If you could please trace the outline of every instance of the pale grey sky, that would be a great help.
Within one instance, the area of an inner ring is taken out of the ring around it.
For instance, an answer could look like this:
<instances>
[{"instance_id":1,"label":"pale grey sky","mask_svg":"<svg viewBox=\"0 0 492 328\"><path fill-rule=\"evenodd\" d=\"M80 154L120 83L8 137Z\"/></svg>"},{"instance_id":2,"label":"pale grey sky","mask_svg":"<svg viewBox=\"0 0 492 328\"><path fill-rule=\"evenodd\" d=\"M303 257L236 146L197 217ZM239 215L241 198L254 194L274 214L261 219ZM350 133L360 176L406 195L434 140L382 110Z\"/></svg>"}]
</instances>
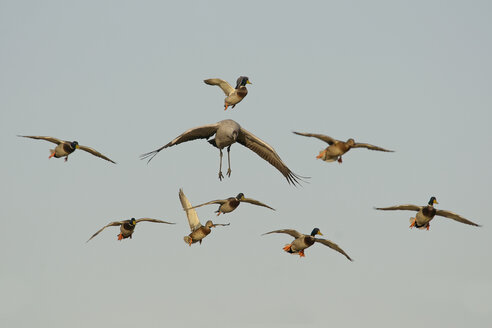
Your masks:
<instances>
[{"instance_id":1,"label":"pale grey sky","mask_svg":"<svg viewBox=\"0 0 492 328\"><path fill-rule=\"evenodd\" d=\"M492 323L492 278L490 217L491 155L492 4L488 1L247 1L82 1L0 1L0 145L2 153L0 195L3 234L0 240L0 326L5 327L191 327L318 327L328 325L343 327L490 327ZM148 165L137 156L161 146L189 128L219 121L230 117L274 147L291 170L312 179L300 187L291 187L277 170L242 145L232 145L232 176L221 182L217 179L218 151L202 139L164 150ZM275 207L277 211L242 204L235 212L215 218L215 205L198 209L199 218L231 223L230 227L219 227L199 245L188 246L182 241L189 228L177 196L181 186L193 205L242 193ZM437 197L439 208L451 210L483 225L480 229L437 217L428 232L408 229L411 212L377 212L372 207L409 203L424 205L432 195ZM394 154L355 149L344 156L344 164L322 162L314 157L326 146L319 140L297 136L292 131L323 133L342 140L350 138L396 150ZM291 228L307 233L317 226L327 238L337 243L354 259L353 263L321 244L311 247L303 259L284 253L282 247L293 239L288 235L260 235L274 229ZM53 136L96 148L117 162L116 166L78 150L67 161L48 158L51 143L18 138L17 134ZM234 109L223 112L223 92L201 81L215 76L234 82L239 75L247 75L252 83L247 97ZM173 226L141 222L131 240L117 241L118 228L108 228L86 245L85 241L104 224L133 217L153 217L178 223Z\"/></svg>"}]
</instances>

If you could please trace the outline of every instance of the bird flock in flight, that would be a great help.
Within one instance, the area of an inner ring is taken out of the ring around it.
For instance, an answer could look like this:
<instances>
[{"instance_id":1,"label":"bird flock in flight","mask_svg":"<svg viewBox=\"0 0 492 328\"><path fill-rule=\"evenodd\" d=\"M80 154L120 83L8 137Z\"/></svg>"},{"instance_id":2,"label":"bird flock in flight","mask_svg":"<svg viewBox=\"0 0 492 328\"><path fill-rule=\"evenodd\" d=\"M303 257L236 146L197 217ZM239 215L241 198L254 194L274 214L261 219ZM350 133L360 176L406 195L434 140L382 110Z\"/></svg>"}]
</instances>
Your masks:
<instances>
[{"instance_id":1,"label":"bird flock in flight","mask_svg":"<svg viewBox=\"0 0 492 328\"><path fill-rule=\"evenodd\" d=\"M222 170L223 148L227 149L228 168L226 175L230 177L232 172L231 168L230 151L233 144L238 143L248 148L273 166L286 178L288 183L294 185L299 185L304 177L298 175L291 171L276 152L274 148L264 141L245 129L238 123L230 119L226 119L219 122L192 128L187 130L163 146L153 151L144 154L139 157L151 161L161 150L189 141L200 139L205 139L213 146L219 149L220 162L218 176L221 181L224 177ZM212 228L219 226L226 226L230 224L218 224L208 220L205 225L201 224L195 209L202 206L214 204L219 205L216 216L232 212L243 202L276 210L271 207L257 200L245 197L242 192L235 197L213 200L193 207L181 188L178 195L183 208L186 213L191 233L184 237L184 241L190 246L197 242L201 244L203 239L210 234ZM415 216L410 219L410 228L424 229L429 230L431 221L436 215L444 217L466 224L475 226L479 225L459 215L449 211L434 208L434 204L439 204L433 195L426 206L413 205L409 204L374 208L378 210L407 210L417 212ZM316 157L326 162L338 161L341 165L343 155L353 148L365 148L378 151L387 152L393 151L365 143L357 143L351 138L345 142L322 134L292 132L298 135L316 138L328 143L328 147L322 150ZM351 257L335 243L329 240L315 237L322 234L318 228L314 228L310 234L303 234L293 229L283 229L271 231L264 234L281 233L290 235L295 240L283 247L284 251L304 257L304 250L316 243L325 245L345 256L348 260L352 261ZM77 141L66 141L46 136L31 136L19 135L22 137L48 141L57 145L54 149L50 149L50 158L68 158L77 148L115 164L114 161L92 148L79 145ZM235 107L248 93L246 85L251 83L247 76L240 76L234 89L227 81L217 78L203 80L208 85L215 85L220 87L226 95L224 102L224 110ZM132 219L126 220L111 222L100 229L89 238L87 242L95 237L106 228L114 226L120 226L119 240L131 238L137 223L142 222L147 222L175 224L170 222L149 218Z\"/></svg>"}]
</instances>

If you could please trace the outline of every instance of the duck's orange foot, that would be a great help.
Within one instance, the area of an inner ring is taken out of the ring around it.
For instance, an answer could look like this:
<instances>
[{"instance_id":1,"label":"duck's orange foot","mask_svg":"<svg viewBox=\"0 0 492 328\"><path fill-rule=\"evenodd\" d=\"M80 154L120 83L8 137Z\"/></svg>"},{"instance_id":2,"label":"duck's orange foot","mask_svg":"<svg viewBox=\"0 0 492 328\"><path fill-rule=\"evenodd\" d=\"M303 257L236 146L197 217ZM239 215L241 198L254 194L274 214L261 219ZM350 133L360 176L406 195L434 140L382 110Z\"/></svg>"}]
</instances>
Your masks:
<instances>
[{"instance_id":1,"label":"duck's orange foot","mask_svg":"<svg viewBox=\"0 0 492 328\"><path fill-rule=\"evenodd\" d=\"M216 216L219 216L221 213L219 210Z\"/></svg>"},{"instance_id":2,"label":"duck's orange foot","mask_svg":"<svg viewBox=\"0 0 492 328\"><path fill-rule=\"evenodd\" d=\"M323 156L325 152L324 150L320 152L319 155L316 156L317 159L321 159Z\"/></svg>"},{"instance_id":3,"label":"duck's orange foot","mask_svg":"<svg viewBox=\"0 0 492 328\"><path fill-rule=\"evenodd\" d=\"M342 157L340 156L337 161L338 161L339 165L340 164L344 161L342 161Z\"/></svg>"},{"instance_id":4,"label":"duck's orange foot","mask_svg":"<svg viewBox=\"0 0 492 328\"><path fill-rule=\"evenodd\" d=\"M292 245L290 244L288 244L284 246L283 249L285 251L290 253L291 251L291 247Z\"/></svg>"},{"instance_id":5,"label":"duck's orange foot","mask_svg":"<svg viewBox=\"0 0 492 328\"><path fill-rule=\"evenodd\" d=\"M53 157L54 157L55 153L56 152L52 152L49 157L49 159Z\"/></svg>"},{"instance_id":6,"label":"duck's orange foot","mask_svg":"<svg viewBox=\"0 0 492 328\"><path fill-rule=\"evenodd\" d=\"M123 235L120 233L118 236L118 240L121 241L123 239Z\"/></svg>"},{"instance_id":7,"label":"duck's orange foot","mask_svg":"<svg viewBox=\"0 0 492 328\"><path fill-rule=\"evenodd\" d=\"M299 251L299 256L301 257L305 257L304 250L300 250L302 251Z\"/></svg>"},{"instance_id":8,"label":"duck's orange foot","mask_svg":"<svg viewBox=\"0 0 492 328\"><path fill-rule=\"evenodd\" d=\"M191 246L193 241L191 237L189 239L189 243L188 243L191 248Z\"/></svg>"},{"instance_id":9,"label":"duck's orange foot","mask_svg":"<svg viewBox=\"0 0 492 328\"><path fill-rule=\"evenodd\" d=\"M427 224L426 229L428 232L430 228L430 224L428 224Z\"/></svg>"},{"instance_id":10,"label":"duck's orange foot","mask_svg":"<svg viewBox=\"0 0 492 328\"><path fill-rule=\"evenodd\" d=\"M416 222L416 218L412 218L410 219L411 225L410 224L409 228L413 228L415 226Z\"/></svg>"},{"instance_id":11,"label":"duck's orange foot","mask_svg":"<svg viewBox=\"0 0 492 328\"><path fill-rule=\"evenodd\" d=\"M65 157L65 162L69 161L68 160L68 156Z\"/></svg>"},{"instance_id":12,"label":"duck's orange foot","mask_svg":"<svg viewBox=\"0 0 492 328\"><path fill-rule=\"evenodd\" d=\"M228 109L227 108L230 106L227 104L226 105L225 103L224 108L225 106L224 111Z\"/></svg>"}]
</instances>

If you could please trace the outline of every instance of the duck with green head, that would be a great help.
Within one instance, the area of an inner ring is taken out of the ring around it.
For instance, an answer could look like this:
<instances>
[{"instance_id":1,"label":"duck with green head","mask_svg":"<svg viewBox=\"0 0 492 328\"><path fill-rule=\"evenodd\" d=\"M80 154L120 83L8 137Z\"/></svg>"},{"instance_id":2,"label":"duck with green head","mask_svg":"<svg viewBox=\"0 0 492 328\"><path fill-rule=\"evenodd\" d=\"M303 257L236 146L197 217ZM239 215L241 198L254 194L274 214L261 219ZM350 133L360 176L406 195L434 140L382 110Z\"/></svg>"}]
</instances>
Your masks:
<instances>
[{"instance_id":1,"label":"duck with green head","mask_svg":"<svg viewBox=\"0 0 492 328\"><path fill-rule=\"evenodd\" d=\"M310 247L317 242L329 247L342 254L349 260L352 261L352 259L336 244L328 240L314 237L317 235L323 235L318 228L314 228L310 235L306 235L302 234L295 230L291 229L286 229L276 230L263 234L264 235L274 233L283 233L288 234L295 238L293 242L284 246L283 250L291 254L299 254L300 257L305 257L304 250Z\"/></svg>"},{"instance_id":2,"label":"duck with green head","mask_svg":"<svg viewBox=\"0 0 492 328\"><path fill-rule=\"evenodd\" d=\"M99 157L108 161L112 163L117 164L116 163L104 155L100 153L94 149L86 146L80 146L77 141L66 141L58 139L53 137L43 136L18 136L21 137L30 138L32 139L43 140L51 142L58 145L54 149L50 149L50 154L49 158L55 157L56 158L65 157L65 163L68 159L68 156L72 153L77 149L83 150L95 156Z\"/></svg>"},{"instance_id":3,"label":"duck with green head","mask_svg":"<svg viewBox=\"0 0 492 328\"><path fill-rule=\"evenodd\" d=\"M249 80L249 78L245 76L240 76L237 80L236 86L234 89L227 81L217 78L213 78L204 80L204 83L211 85L217 85L222 89L226 96L224 103L225 111L230 105L233 108L240 102L244 99L248 92L246 85L249 84L253 84Z\"/></svg>"},{"instance_id":4,"label":"duck with green head","mask_svg":"<svg viewBox=\"0 0 492 328\"><path fill-rule=\"evenodd\" d=\"M341 165L342 161L342 155L343 155L353 148L364 148L372 150L387 152L393 152L392 150L388 150L380 147L365 143L357 143L351 138L346 141L346 142L332 138L326 135L309 133L293 132L293 133L298 135L317 138L329 144L329 146L320 152L316 158L321 159L326 162L331 162L338 161Z\"/></svg>"},{"instance_id":5,"label":"duck with green head","mask_svg":"<svg viewBox=\"0 0 492 328\"><path fill-rule=\"evenodd\" d=\"M254 199L249 198L245 198L243 193L239 193L236 197L230 197L226 199L220 199L211 201L192 207L193 208L197 208L205 205L214 204L220 205L216 212L218 217L221 213L225 214L234 211L238 207L240 203L248 203L259 206L266 207L270 209L275 210L275 209Z\"/></svg>"},{"instance_id":6,"label":"duck with green head","mask_svg":"<svg viewBox=\"0 0 492 328\"><path fill-rule=\"evenodd\" d=\"M404 210L417 211L416 217L410 217L410 228L417 227L415 228L430 230L430 222L436 215L449 218L462 223L474 226L481 226L455 213L449 211L443 210L439 210L434 208L434 204L438 204L436 197L432 196L426 206L419 206L410 204L379 208L374 209L381 210Z\"/></svg>"},{"instance_id":7,"label":"duck with green head","mask_svg":"<svg viewBox=\"0 0 492 328\"><path fill-rule=\"evenodd\" d=\"M118 236L118 240L129 238L131 239L135 229L137 223L145 221L150 222L159 223L172 224L176 224L174 223L168 222L156 219L148 218L141 218L137 220L134 218L128 220L118 221L112 222L103 227L90 237L87 242L94 238L96 236L102 231L106 228L112 226L120 226L120 233Z\"/></svg>"}]
</instances>

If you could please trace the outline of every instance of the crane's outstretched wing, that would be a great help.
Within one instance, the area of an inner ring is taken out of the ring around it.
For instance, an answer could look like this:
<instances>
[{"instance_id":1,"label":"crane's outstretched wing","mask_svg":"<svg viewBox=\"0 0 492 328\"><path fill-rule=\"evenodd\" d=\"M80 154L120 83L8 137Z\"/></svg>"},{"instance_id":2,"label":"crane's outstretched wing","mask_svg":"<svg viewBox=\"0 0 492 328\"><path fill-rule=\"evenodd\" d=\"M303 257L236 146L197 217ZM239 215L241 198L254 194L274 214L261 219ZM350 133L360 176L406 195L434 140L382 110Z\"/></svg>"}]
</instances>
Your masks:
<instances>
[{"instance_id":1,"label":"crane's outstretched wing","mask_svg":"<svg viewBox=\"0 0 492 328\"><path fill-rule=\"evenodd\" d=\"M293 133L299 135L309 137L314 137L319 139L329 144L330 145L334 144L337 140L326 135L321 134L303 133L293 131Z\"/></svg>"},{"instance_id":2,"label":"crane's outstretched wing","mask_svg":"<svg viewBox=\"0 0 492 328\"><path fill-rule=\"evenodd\" d=\"M268 144L245 129L241 128L238 136L236 141L245 146L267 161L276 168L282 173L289 183L294 185L299 184L299 180L302 180L301 177L292 172L283 162L273 148Z\"/></svg>"},{"instance_id":3,"label":"crane's outstretched wing","mask_svg":"<svg viewBox=\"0 0 492 328\"><path fill-rule=\"evenodd\" d=\"M227 81L217 78L213 78L209 79L203 80L205 81L203 82L209 85L216 85L220 87L222 89L226 96L227 96L231 95L234 91L235 90Z\"/></svg>"},{"instance_id":4,"label":"crane's outstretched wing","mask_svg":"<svg viewBox=\"0 0 492 328\"><path fill-rule=\"evenodd\" d=\"M365 143L356 143L351 147L354 148L366 148L372 150L387 152L394 152L393 150L389 150L373 145Z\"/></svg>"},{"instance_id":5,"label":"crane's outstretched wing","mask_svg":"<svg viewBox=\"0 0 492 328\"><path fill-rule=\"evenodd\" d=\"M179 197L183 208L186 212L189 225L192 232L194 231L201 226L198 216L195 210L190 208L192 207L192 206L188 199L185 195L181 188L179 191Z\"/></svg>"},{"instance_id":6,"label":"crane's outstretched wing","mask_svg":"<svg viewBox=\"0 0 492 328\"><path fill-rule=\"evenodd\" d=\"M174 139L172 141L156 150L140 155L140 159L145 159L149 158L148 162L150 162L153 158L156 155L162 150L169 147L185 142L198 139L207 139L214 135L218 128L220 122L212 124L196 127L188 130L183 133Z\"/></svg>"},{"instance_id":7,"label":"crane's outstretched wing","mask_svg":"<svg viewBox=\"0 0 492 328\"><path fill-rule=\"evenodd\" d=\"M104 155L100 153L94 149L86 146L83 146L79 145L79 149L83 150L95 156L99 157L108 161L115 164L117 163L113 161Z\"/></svg>"},{"instance_id":8,"label":"crane's outstretched wing","mask_svg":"<svg viewBox=\"0 0 492 328\"><path fill-rule=\"evenodd\" d=\"M29 138L33 139L44 140L57 144L57 145L61 143L66 142L64 141L53 137L45 136L30 136L18 135L18 137L22 137Z\"/></svg>"},{"instance_id":9,"label":"crane's outstretched wing","mask_svg":"<svg viewBox=\"0 0 492 328\"><path fill-rule=\"evenodd\" d=\"M103 227L90 237L86 242L86 243L92 239L96 236L102 231L106 228L112 226L118 226L122 225L125 221L114 221L116 222L112 222Z\"/></svg>"},{"instance_id":10,"label":"crane's outstretched wing","mask_svg":"<svg viewBox=\"0 0 492 328\"><path fill-rule=\"evenodd\" d=\"M265 235L275 233L283 233L288 234L295 238L298 238L304 235L295 230L291 229L282 229L280 230L276 230L262 234L263 235Z\"/></svg>"},{"instance_id":11,"label":"crane's outstretched wing","mask_svg":"<svg viewBox=\"0 0 492 328\"><path fill-rule=\"evenodd\" d=\"M319 238L315 238L315 241L322 244L327 246L340 253L344 255L348 260L353 261L345 252L345 251L341 249L338 245L328 240Z\"/></svg>"},{"instance_id":12,"label":"crane's outstretched wing","mask_svg":"<svg viewBox=\"0 0 492 328\"><path fill-rule=\"evenodd\" d=\"M275 209L265 204L253 199L249 198L244 198L239 201L244 202L259 206L262 206L270 209L275 211Z\"/></svg>"},{"instance_id":13,"label":"crane's outstretched wing","mask_svg":"<svg viewBox=\"0 0 492 328\"><path fill-rule=\"evenodd\" d=\"M459 222L470 225L480 227L480 225L473 222L459 215L449 211L443 210L436 210L436 215L452 219Z\"/></svg>"}]
</instances>

